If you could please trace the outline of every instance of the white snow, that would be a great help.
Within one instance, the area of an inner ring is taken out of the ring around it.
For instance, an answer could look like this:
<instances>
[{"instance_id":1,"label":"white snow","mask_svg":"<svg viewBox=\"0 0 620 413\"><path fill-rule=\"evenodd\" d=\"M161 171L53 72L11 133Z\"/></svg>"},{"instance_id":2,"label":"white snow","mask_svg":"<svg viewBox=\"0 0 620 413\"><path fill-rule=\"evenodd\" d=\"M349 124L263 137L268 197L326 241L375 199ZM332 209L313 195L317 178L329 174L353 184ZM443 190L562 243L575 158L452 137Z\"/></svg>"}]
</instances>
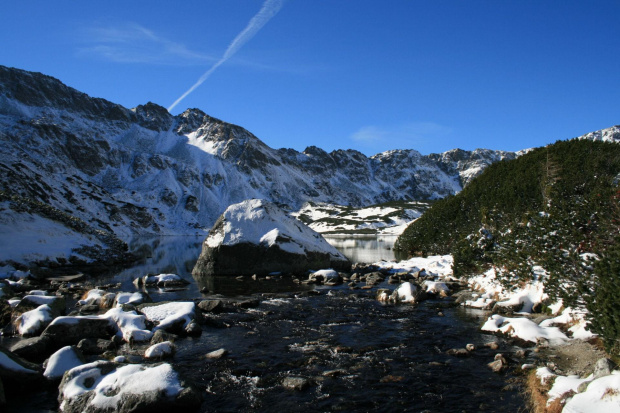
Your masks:
<instances>
[{"instance_id":1,"label":"white snow","mask_svg":"<svg viewBox=\"0 0 620 413\"><path fill-rule=\"evenodd\" d=\"M78 356L73 346L66 346L51 355L47 362L47 366L43 374L47 378L51 380L61 379L65 372L83 364L83 363Z\"/></svg>"},{"instance_id":2,"label":"white snow","mask_svg":"<svg viewBox=\"0 0 620 413\"><path fill-rule=\"evenodd\" d=\"M51 306L53 303L61 299L60 297L54 296L31 295L26 295L22 300L34 303L38 305L41 305L46 304Z\"/></svg>"},{"instance_id":3,"label":"white snow","mask_svg":"<svg viewBox=\"0 0 620 413\"><path fill-rule=\"evenodd\" d=\"M548 319L540 323L540 327L547 327L557 325L571 325L568 330L572 333L572 338L587 340L597 335L587 330L586 312L577 310L570 307L567 307L561 314L554 318Z\"/></svg>"},{"instance_id":4,"label":"white snow","mask_svg":"<svg viewBox=\"0 0 620 413\"><path fill-rule=\"evenodd\" d=\"M99 304L104 295L108 293L107 292L103 290L99 289L93 289L88 291L85 297L77 302L78 305L86 305Z\"/></svg>"},{"instance_id":5,"label":"white snow","mask_svg":"<svg viewBox=\"0 0 620 413\"><path fill-rule=\"evenodd\" d=\"M72 325L77 324L79 323L81 319L99 319L102 317L96 316L59 316L61 317L57 317L49 324L52 325Z\"/></svg>"},{"instance_id":6,"label":"white snow","mask_svg":"<svg viewBox=\"0 0 620 413\"><path fill-rule=\"evenodd\" d=\"M152 337L153 333L146 329L146 317L143 315L139 315L134 311L126 312L119 308L114 308L109 310L102 316L113 320L117 325L121 333L124 340L128 342L134 341L138 342L150 340Z\"/></svg>"},{"instance_id":7,"label":"white snow","mask_svg":"<svg viewBox=\"0 0 620 413\"><path fill-rule=\"evenodd\" d=\"M391 270L389 271L395 273L404 272L415 272L424 269L428 275L439 277L447 277L452 275L452 267L453 259L451 255L445 255L441 256L415 257L408 260L397 262L386 262L384 261L372 263L382 269Z\"/></svg>"},{"instance_id":8,"label":"white snow","mask_svg":"<svg viewBox=\"0 0 620 413\"><path fill-rule=\"evenodd\" d=\"M20 373L39 374L35 371L27 368L19 364L13 360L7 355L4 352L0 351L0 365L5 369Z\"/></svg>"},{"instance_id":9,"label":"white snow","mask_svg":"<svg viewBox=\"0 0 620 413\"><path fill-rule=\"evenodd\" d=\"M399 301L406 303L411 303L415 302L415 297L417 288L409 282L404 282L396 289L395 293L397 294Z\"/></svg>"},{"instance_id":10,"label":"white snow","mask_svg":"<svg viewBox=\"0 0 620 413\"><path fill-rule=\"evenodd\" d=\"M541 367L536 370L536 376L540 379L540 383L544 385L548 384L549 383L551 379L555 378L557 375L551 371L548 367Z\"/></svg>"},{"instance_id":11,"label":"white snow","mask_svg":"<svg viewBox=\"0 0 620 413\"><path fill-rule=\"evenodd\" d=\"M0 246L0 261L10 260L22 263L47 259L55 259L59 257L67 259L72 256L80 256L71 251L81 245L94 246L101 246L100 242L94 238L89 237L70 229L61 223L36 215L14 212L8 206L8 202L0 202Z\"/></svg>"},{"instance_id":12,"label":"white snow","mask_svg":"<svg viewBox=\"0 0 620 413\"><path fill-rule=\"evenodd\" d=\"M307 226L320 233L328 232L332 233L358 231L372 229L377 233L389 235L400 235L410 223L421 216L423 211L428 208L428 203L412 201L407 203L410 208L384 206L378 206L355 208L339 205L317 202L305 203L301 209L290 214L306 222L311 221Z\"/></svg>"},{"instance_id":13,"label":"white snow","mask_svg":"<svg viewBox=\"0 0 620 413\"><path fill-rule=\"evenodd\" d=\"M148 320L160 323L152 330L165 329L181 320L185 321L183 326L187 326L195 316L195 304L192 302L171 302L162 304L142 307L141 312L145 315Z\"/></svg>"},{"instance_id":14,"label":"white snow","mask_svg":"<svg viewBox=\"0 0 620 413\"><path fill-rule=\"evenodd\" d=\"M172 342L168 341L163 341L165 342L158 343L154 345L149 347L145 352L145 358L161 358L169 356L173 354L174 350L174 346Z\"/></svg>"},{"instance_id":15,"label":"white snow","mask_svg":"<svg viewBox=\"0 0 620 413\"><path fill-rule=\"evenodd\" d=\"M555 399L560 398L565 394L571 391L576 392L581 383L589 381L592 379L592 376L583 379L576 375L563 376L557 375L554 381L552 388L547 392L548 400L547 405L550 405Z\"/></svg>"},{"instance_id":16,"label":"white snow","mask_svg":"<svg viewBox=\"0 0 620 413\"><path fill-rule=\"evenodd\" d=\"M600 413L615 413L620 412L620 371L614 371L611 375L605 376L592 381L588 386L585 392L574 395L564 406L563 412L568 413L589 413L593 412Z\"/></svg>"},{"instance_id":17,"label":"white snow","mask_svg":"<svg viewBox=\"0 0 620 413\"><path fill-rule=\"evenodd\" d=\"M73 398L92 390L94 395L89 404L98 409L118 410L121 397L129 395L141 395L147 393L162 393L169 398L176 397L182 389L178 376L170 364L163 364L151 367L144 365L126 365L118 368L106 375L102 375L97 362L76 367L68 372L70 379L66 384L62 395L64 399ZM62 411L65 400L60 406Z\"/></svg>"},{"instance_id":18,"label":"white snow","mask_svg":"<svg viewBox=\"0 0 620 413\"><path fill-rule=\"evenodd\" d=\"M131 293L121 292L116 294L115 302L116 306L120 306L124 304L128 304L133 305L139 304L143 302L145 298L143 294L139 292Z\"/></svg>"},{"instance_id":19,"label":"white snow","mask_svg":"<svg viewBox=\"0 0 620 413\"><path fill-rule=\"evenodd\" d=\"M157 284L166 282L177 281L181 281L182 279L183 278L176 274L166 274L150 275L144 276L143 280L144 284L148 285L151 284Z\"/></svg>"},{"instance_id":20,"label":"white snow","mask_svg":"<svg viewBox=\"0 0 620 413\"><path fill-rule=\"evenodd\" d=\"M495 305L502 306L511 307L515 305L521 306L520 311L524 313L531 313L534 304L539 303L549 297L544 292L544 285L539 281L533 281L535 282L529 283L522 287L518 287L510 291L507 300L499 302Z\"/></svg>"},{"instance_id":21,"label":"white snow","mask_svg":"<svg viewBox=\"0 0 620 413\"><path fill-rule=\"evenodd\" d=\"M318 276L322 276L324 281L334 281L339 279L339 275L337 271L330 269L324 269L326 270L321 270L313 272L310 276L310 278L312 278Z\"/></svg>"},{"instance_id":22,"label":"white snow","mask_svg":"<svg viewBox=\"0 0 620 413\"><path fill-rule=\"evenodd\" d=\"M214 248L220 245L233 245L239 243L261 244L270 247L275 245L286 251L300 253L305 251L326 253L343 260L347 259L339 251L332 246L319 234L289 215L272 203L258 199L253 199L229 206L223 214L225 222L222 230L210 233L205 242L210 247Z\"/></svg>"},{"instance_id":23,"label":"white snow","mask_svg":"<svg viewBox=\"0 0 620 413\"><path fill-rule=\"evenodd\" d=\"M428 293L439 294L445 294L445 295L449 294L450 290L448 286L443 282L435 281L431 281L425 280L427 281L424 281L423 285L426 289L427 294Z\"/></svg>"},{"instance_id":24,"label":"white snow","mask_svg":"<svg viewBox=\"0 0 620 413\"><path fill-rule=\"evenodd\" d=\"M496 332L500 332L508 335L512 337L518 337L527 341L536 342L538 338L543 338L548 340L552 343L559 343L567 341L568 337L557 327L542 327L527 318L512 318L504 317L496 314L491 316L481 328L483 331Z\"/></svg>"},{"instance_id":25,"label":"white snow","mask_svg":"<svg viewBox=\"0 0 620 413\"><path fill-rule=\"evenodd\" d=\"M45 327L48 324L52 321L52 313L51 309L46 303L34 309L23 313L16 321L17 327L19 334L23 335L31 336L39 334Z\"/></svg>"}]
</instances>

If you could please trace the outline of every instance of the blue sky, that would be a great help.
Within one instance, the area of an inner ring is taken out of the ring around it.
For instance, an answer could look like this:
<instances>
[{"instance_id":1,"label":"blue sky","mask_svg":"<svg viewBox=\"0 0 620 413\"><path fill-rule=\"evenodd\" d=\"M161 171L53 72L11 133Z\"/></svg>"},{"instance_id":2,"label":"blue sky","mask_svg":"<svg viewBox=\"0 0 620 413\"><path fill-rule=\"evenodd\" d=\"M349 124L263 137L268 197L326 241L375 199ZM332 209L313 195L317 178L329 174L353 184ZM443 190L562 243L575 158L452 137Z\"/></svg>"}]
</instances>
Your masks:
<instances>
[{"instance_id":1,"label":"blue sky","mask_svg":"<svg viewBox=\"0 0 620 413\"><path fill-rule=\"evenodd\" d=\"M188 108L198 108L215 117L245 127L273 148L287 147L301 150L313 144L327 150L356 148L368 155L391 149L416 149L425 154L459 148L471 150L477 148L516 150L550 143L620 123L620 1L524 0L507 1L445 0L287 0L276 14L171 111L174 115ZM214 64L264 5L264 0L140 1L24 1L4 3L0 17L0 64L48 74L92 96L104 98L130 108L151 101L168 108Z\"/></svg>"}]
</instances>

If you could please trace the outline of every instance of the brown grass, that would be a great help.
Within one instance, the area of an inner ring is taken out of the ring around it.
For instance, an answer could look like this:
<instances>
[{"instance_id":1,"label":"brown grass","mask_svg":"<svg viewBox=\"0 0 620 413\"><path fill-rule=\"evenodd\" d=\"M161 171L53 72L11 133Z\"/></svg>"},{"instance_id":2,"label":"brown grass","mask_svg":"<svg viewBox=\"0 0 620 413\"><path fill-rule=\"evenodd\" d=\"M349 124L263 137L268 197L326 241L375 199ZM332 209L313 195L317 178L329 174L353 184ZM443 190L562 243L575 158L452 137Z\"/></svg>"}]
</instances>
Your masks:
<instances>
[{"instance_id":1,"label":"brown grass","mask_svg":"<svg viewBox=\"0 0 620 413\"><path fill-rule=\"evenodd\" d=\"M561 399L557 399L548 406L547 405L548 398L547 393L552 386L554 379L552 378L545 383L541 383L541 379L536 375L536 370L532 370L528 375L526 382L526 391L528 398L528 403L532 412L535 413L560 413L562 409Z\"/></svg>"},{"instance_id":2,"label":"brown grass","mask_svg":"<svg viewBox=\"0 0 620 413\"><path fill-rule=\"evenodd\" d=\"M620 392L618 389L609 388L608 387L602 396L601 399L603 399L607 397L610 397L617 396Z\"/></svg>"}]
</instances>

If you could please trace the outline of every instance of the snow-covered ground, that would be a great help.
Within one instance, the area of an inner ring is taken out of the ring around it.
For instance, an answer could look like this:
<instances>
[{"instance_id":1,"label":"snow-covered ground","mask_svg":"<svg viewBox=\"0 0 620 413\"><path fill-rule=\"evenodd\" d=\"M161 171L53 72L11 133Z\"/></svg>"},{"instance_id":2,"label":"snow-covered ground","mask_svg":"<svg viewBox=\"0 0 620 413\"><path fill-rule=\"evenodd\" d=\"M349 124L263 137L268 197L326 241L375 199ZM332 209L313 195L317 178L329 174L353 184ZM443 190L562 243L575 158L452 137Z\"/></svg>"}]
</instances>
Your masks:
<instances>
[{"instance_id":1,"label":"snow-covered ground","mask_svg":"<svg viewBox=\"0 0 620 413\"><path fill-rule=\"evenodd\" d=\"M392 202L382 205L378 205L360 208L356 208L340 205L321 203L305 203L301 209L291 214L304 222L314 230L320 233L362 233L400 235L410 223L420 217L425 210L429 207L430 203L425 201L414 201L408 202L404 201L399 203Z\"/></svg>"},{"instance_id":2,"label":"snow-covered ground","mask_svg":"<svg viewBox=\"0 0 620 413\"><path fill-rule=\"evenodd\" d=\"M539 267L534 269L534 282L508 289L501 284L493 269L468 279L469 288L477 292L476 299L467 301L463 304L470 307L490 309L493 304L503 307L520 308L514 316L509 317L497 314L490 315L481 328L482 331L493 332L519 338L525 341L536 343L542 340L549 345L563 345L579 339L587 340L595 336L586 329L586 311L564 307L561 301L546 306L556 317L546 319L538 324L526 316L532 311L534 305L548 300L548 296L544 291L542 281L546 275L544 269ZM591 375L587 377L580 377L576 375L558 375L546 367L539 367L536 373L542 384L553 383L547 394L549 405L559 398L563 400L564 406L562 411L568 413L602 413L620 412L620 371L616 370L610 375L595 378ZM399 262L378 262L374 264L393 273L418 271L424 269L427 274L435 276L436 280L452 278L452 256L440 256L418 257Z\"/></svg>"},{"instance_id":3,"label":"snow-covered ground","mask_svg":"<svg viewBox=\"0 0 620 413\"><path fill-rule=\"evenodd\" d=\"M20 263L25 263L52 258L61 258L68 259L72 256L77 256L84 260L88 259L73 252L75 248L82 246L98 246L103 248L102 244L97 239L75 231L60 223L37 215L15 212L8 207L8 202L1 202L0 207L0 257L0 262L10 260Z\"/></svg>"}]
</instances>

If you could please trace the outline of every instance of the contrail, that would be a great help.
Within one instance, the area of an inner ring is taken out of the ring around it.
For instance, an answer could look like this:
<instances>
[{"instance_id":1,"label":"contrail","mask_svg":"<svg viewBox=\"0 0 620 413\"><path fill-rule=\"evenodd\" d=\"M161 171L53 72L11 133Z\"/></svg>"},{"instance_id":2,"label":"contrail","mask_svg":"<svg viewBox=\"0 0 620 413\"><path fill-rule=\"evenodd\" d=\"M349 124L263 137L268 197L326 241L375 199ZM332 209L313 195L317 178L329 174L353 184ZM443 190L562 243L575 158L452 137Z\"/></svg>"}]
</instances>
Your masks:
<instances>
[{"instance_id":1,"label":"contrail","mask_svg":"<svg viewBox=\"0 0 620 413\"><path fill-rule=\"evenodd\" d=\"M200 77L196 83L192 86L171 105L168 109L169 112L187 96L203 83L216 69L229 59L248 41L255 36L258 31L280 10L285 0L266 0L260 10L250 21L243 31L238 34L228 47L220 60L216 62L213 66Z\"/></svg>"}]
</instances>

